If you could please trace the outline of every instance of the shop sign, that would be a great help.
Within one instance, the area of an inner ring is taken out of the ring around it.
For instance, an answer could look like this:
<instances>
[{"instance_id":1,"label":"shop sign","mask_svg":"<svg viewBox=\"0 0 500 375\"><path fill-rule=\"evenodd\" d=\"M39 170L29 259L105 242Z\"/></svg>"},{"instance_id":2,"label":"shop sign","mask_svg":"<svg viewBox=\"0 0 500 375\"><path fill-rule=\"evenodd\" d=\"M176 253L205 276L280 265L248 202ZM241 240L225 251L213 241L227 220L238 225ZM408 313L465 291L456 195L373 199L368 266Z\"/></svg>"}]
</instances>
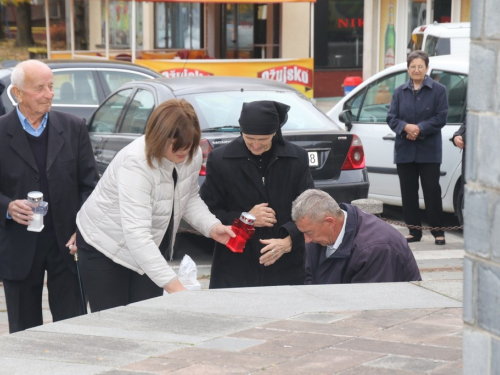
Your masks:
<instances>
[{"instance_id":1,"label":"shop sign","mask_svg":"<svg viewBox=\"0 0 500 375\"><path fill-rule=\"evenodd\" d=\"M233 76L256 77L272 80L289 84L309 98L313 98L313 74L314 60L310 58L303 59L259 59L225 60L208 59L198 60L194 59L182 60L173 60L137 59L135 63L141 65L146 66L161 73L163 75L170 78L184 76L205 76L209 75L220 76Z\"/></svg>"},{"instance_id":2,"label":"shop sign","mask_svg":"<svg viewBox=\"0 0 500 375\"><path fill-rule=\"evenodd\" d=\"M288 65L286 66L276 67L265 70L258 73L258 77L261 78L273 80L281 82L288 84L292 84L301 85L311 89L313 84L312 79L312 70L301 66L293 65Z\"/></svg>"},{"instance_id":3,"label":"shop sign","mask_svg":"<svg viewBox=\"0 0 500 375\"><path fill-rule=\"evenodd\" d=\"M163 75L168 78L181 77L181 76L186 77L207 76L212 76L213 74L208 72L196 69L179 68L176 68L172 69L167 69L159 72Z\"/></svg>"}]
</instances>

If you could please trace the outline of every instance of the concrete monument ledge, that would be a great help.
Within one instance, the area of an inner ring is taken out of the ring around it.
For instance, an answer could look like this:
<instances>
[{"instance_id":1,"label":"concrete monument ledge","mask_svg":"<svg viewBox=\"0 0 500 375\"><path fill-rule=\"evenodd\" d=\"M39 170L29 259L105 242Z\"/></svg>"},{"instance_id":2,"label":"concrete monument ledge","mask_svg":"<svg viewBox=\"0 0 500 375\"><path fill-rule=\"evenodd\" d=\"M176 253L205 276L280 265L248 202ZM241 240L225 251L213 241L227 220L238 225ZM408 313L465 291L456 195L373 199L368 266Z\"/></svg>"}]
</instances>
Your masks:
<instances>
[{"instance_id":1,"label":"concrete monument ledge","mask_svg":"<svg viewBox=\"0 0 500 375\"><path fill-rule=\"evenodd\" d=\"M106 374L110 375L157 374L347 374L462 374L462 319L461 282L432 281L432 282L270 287L192 291L165 296L130 305L38 327L26 331L0 337L0 374Z\"/></svg>"}]
</instances>

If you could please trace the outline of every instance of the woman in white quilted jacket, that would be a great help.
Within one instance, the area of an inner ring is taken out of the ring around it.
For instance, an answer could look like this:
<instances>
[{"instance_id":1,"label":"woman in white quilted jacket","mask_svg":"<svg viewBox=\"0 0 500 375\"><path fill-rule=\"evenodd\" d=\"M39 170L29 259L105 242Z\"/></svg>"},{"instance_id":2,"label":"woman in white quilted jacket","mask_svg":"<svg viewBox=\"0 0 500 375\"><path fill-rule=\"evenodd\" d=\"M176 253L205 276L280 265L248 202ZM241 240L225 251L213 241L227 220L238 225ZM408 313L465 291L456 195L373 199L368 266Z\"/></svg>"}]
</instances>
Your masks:
<instances>
[{"instance_id":1,"label":"woman in white quilted jacket","mask_svg":"<svg viewBox=\"0 0 500 375\"><path fill-rule=\"evenodd\" d=\"M85 292L92 312L104 310L163 295L163 290L172 293L186 290L166 260L173 246L176 231L182 218L204 235L224 244L234 235L229 226L225 226L212 214L199 196L198 177L202 160L199 144L201 133L198 119L192 106L185 100L172 99L163 103L156 108L149 118L145 134L121 150L109 165L94 191L82 207L77 216L77 242L81 275Z\"/></svg>"}]
</instances>

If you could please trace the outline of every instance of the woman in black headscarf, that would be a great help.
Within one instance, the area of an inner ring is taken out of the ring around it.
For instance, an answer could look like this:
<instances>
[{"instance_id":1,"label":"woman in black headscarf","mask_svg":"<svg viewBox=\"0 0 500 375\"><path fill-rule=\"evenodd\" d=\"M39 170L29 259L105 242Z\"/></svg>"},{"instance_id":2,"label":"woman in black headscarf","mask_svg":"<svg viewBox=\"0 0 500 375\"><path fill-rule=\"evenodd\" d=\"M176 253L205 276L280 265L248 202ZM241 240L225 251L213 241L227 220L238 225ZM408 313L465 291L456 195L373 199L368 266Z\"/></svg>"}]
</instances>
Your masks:
<instances>
[{"instance_id":1,"label":"woman in black headscarf","mask_svg":"<svg viewBox=\"0 0 500 375\"><path fill-rule=\"evenodd\" d=\"M239 121L242 135L230 143L212 151L208 157L206 179L201 188L200 195L211 211L224 224L229 225L245 211L255 215L255 234L247 243L242 253L234 253L222 244L216 244L212 263L210 288L226 288L283 285L302 285L305 279L305 270L304 237L291 218L292 201L304 191L314 186L309 166L307 152L301 148L283 139L280 128L287 122L287 113L290 107L282 103L270 101L257 101L248 103L244 103Z\"/></svg>"}]
</instances>

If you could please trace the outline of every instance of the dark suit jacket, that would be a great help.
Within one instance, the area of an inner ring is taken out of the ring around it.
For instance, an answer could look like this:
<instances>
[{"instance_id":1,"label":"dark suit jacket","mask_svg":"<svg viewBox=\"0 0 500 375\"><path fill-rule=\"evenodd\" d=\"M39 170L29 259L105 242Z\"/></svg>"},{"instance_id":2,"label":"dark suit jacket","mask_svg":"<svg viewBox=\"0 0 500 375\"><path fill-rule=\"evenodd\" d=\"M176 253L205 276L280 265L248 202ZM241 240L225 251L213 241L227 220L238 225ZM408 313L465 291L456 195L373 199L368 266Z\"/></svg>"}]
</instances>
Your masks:
<instances>
[{"instance_id":1,"label":"dark suit jacket","mask_svg":"<svg viewBox=\"0 0 500 375\"><path fill-rule=\"evenodd\" d=\"M366 283L420 281L421 277L416 261L408 245L407 241L401 233L385 222L373 215L365 212L355 206L340 203L340 207L347 212L347 219L344 236L341 245L330 257L326 258L326 247L315 243L306 244L306 284L331 284Z\"/></svg>"},{"instance_id":2,"label":"dark suit jacket","mask_svg":"<svg viewBox=\"0 0 500 375\"><path fill-rule=\"evenodd\" d=\"M53 111L49 111L47 126L49 130L47 161L47 177L51 201L48 209L52 211L54 227L58 245L66 260L68 266L74 272L74 261L65 245L76 229L75 217L83 203L91 193L98 181L98 174L87 129L84 120L69 114ZM40 190L39 171L16 109L8 114L0 117L0 277L12 280L22 280L28 276L34 257L37 237L37 233L27 231L27 227L5 217L11 200L26 199L28 192Z\"/></svg>"},{"instance_id":3,"label":"dark suit jacket","mask_svg":"<svg viewBox=\"0 0 500 375\"><path fill-rule=\"evenodd\" d=\"M445 86L428 77L416 95L411 88L409 81L395 89L387 117L387 122L389 126L396 134L394 154L394 163L442 163L442 142L441 129L446 125L448 109L447 95ZM408 123L419 125L420 135L416 141L407 140L404 128Z\"/></svg>"}]
</instances>

